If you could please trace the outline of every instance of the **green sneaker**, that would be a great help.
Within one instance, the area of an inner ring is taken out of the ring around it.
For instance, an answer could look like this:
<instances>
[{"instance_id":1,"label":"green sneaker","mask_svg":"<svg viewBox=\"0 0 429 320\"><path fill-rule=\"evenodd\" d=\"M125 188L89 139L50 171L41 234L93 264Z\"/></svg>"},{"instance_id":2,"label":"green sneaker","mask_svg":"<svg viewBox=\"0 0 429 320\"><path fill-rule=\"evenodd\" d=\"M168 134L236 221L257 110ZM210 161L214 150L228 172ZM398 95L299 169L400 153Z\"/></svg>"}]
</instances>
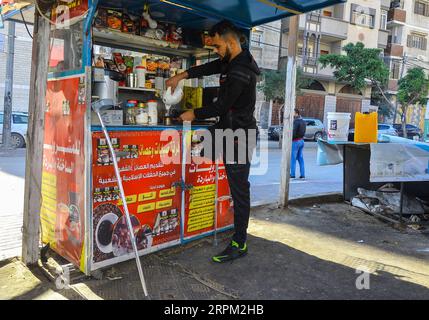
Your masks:
<instances>
[{"instance_id":1,"label":"green sneaker","mask_svg":"<svg viewBox=\"0 0 429 320\"><path fill-rule=\"evenodd\" d=\"M240 248L238 243L234 241L231 241L228 245L225 250L220 253L219 254L212 257L213 262L220 263L226 262L229 261L245 256L248 252L247 244L246 244L241 248Z\"/></svg>"}]
</instances>

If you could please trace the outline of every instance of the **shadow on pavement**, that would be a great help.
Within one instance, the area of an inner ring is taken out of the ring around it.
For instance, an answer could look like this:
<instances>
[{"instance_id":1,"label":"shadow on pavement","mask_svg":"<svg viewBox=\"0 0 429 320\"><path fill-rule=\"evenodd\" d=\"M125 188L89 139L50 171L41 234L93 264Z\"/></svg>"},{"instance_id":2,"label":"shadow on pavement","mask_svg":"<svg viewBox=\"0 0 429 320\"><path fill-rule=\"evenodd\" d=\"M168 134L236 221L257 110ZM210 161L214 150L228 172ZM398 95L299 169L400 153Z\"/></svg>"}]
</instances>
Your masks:
<instances>
[{"instance_id":1,"label":"shadow on pavement","mask_svg":"<svg viewBox=\"0 0 429 320\"><path fill-rule=\"evenodd\" d=\"M428 276L423 267L417 275L416 265L424 266L425 262L414 253L405 254L406 250L411 251L412 245L405 243L420 240L424 244L427 239L420 235L410 235L401 233L359 211L346 213L342 210L349 206L342 204L323 204L320 208L294 207L282 212L261 208L254 212L250 223L248 240L249 252L247 256L230 263L216 264L211 261L211 256L223 250L230 238L232 232L226 232L219 235L219 245L215 248L211 237L142 257L141 260L151 299L177 300L181 299L188 300L199 299L208 300L231 299L314 299L318 300L333 299L429 299ZM75 285L73 290L56 291L70 299L94 298L101 299L144 299L134 259L105 270L103 280L89 279ZM410 261L412 267L407 270L388 265L388 257L379 257L380 262L370 261L373 248L383 250L387 255L401 254L406 261ZM363 274L352 264L348 265L348 260L359 262L358 253L366 247L369 253L363 257L371 266L376 264L375 273ZM322 252L324 246L330 246L329 241L335 242L332 257L320 258L319 252L308 249L315 243ZM41 288L37 287L31 291L16 297L25 299L37 297ZM32 272L51 290L54 285L35 271ZM362 239L365 234L365 247L358 247L357 240ZM78 286L87 290L88 295L76 293ZM369 286L369 289L358 289L356 283ZM334 248L336 242L341 242L345 247Z\"/></svg>"}]
</instances>

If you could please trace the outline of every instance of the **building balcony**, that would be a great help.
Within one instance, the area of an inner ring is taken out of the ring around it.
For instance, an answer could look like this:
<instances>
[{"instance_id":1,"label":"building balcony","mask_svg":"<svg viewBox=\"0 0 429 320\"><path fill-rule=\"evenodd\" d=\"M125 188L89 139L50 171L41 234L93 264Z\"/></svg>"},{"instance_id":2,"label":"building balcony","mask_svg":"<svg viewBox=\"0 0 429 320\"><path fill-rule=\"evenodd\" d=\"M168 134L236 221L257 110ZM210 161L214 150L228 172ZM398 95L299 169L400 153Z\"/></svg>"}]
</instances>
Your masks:
<instances>
[{"instance_id":1,"label":"building balcony","mask_svg":"<svg viewBox=\"0 0 429 320\"><path fill-rule=\"evenodd\" d=\"M316 31L315 25L320 24L320 31L325 42L333 42L337 41L346 40L348 36L348 29L349 23L340 19L330 17L310 15L310 22L311 20L309 31ZM301 35L306 28L306 16L301 14L299 21L299 30ZM289 25L287 22L285 26L284 24L283 32L289 32Z\"/></svg>"},{"instance_id":2,"label":"building balcony","mask_svg":"<svg viewBox=\"0 0 429 320\"><path fill-rule=\"evenodd\" d=\"M396 22L405 23L406 21L406 12L404 9L398 8L391 8L388 12L388 23L392 23L393 24Z\"/></svg>"},{"instance_id":3,"label":"building balcony","mask_svg":"<svg viewBox=\"0 0 429 320\"><path fill-rule=\"evenodd\" d=\"M378 47L381 48L386 49L388 44L388 40L389 32L386 30L379 30L378 37Z\"/></svg>"},{"instance_id":4,"label":"building balcony","mask_svg":"<svg viewBox=\"0 0 429 320\"><path fill-rule=\"evenodd\" d=\"M333 18L326 17L322 17L321 26L321 31L324 41L331 42L342 40L346 40L348 36L348 29L349 23L345 21Z\"/></svg>"},{"instance_id":5,"label":"building balcony","mask_svg":"<svg viewBox=\"0 0 429 320\"><path fill-rule=\"evenodd\" d=\"M399 57L403 56L404 51L404 47L402 45L393 43L388 43L388 44L385 50L385 56L394 56Z\"/></svg>"},{"instance_id":6,"label":"building balcony","mask_svg":"<svg viewBox=\"0 0 429 320\"><path fill-rule=\"evenodd\" d=\"M381 0L381 6L386 8L390 8L391 2L390 0Z\"/></svg>"},{"instance_id":7,"label":"building balcony","mask_svg":"<svg viewBox=\"0 0 429 320\"><path fill-rule=\"evenodd\" d=\"M318 57L305 57L304 65L303 62L304 57L302 56L297 56L297 66L304 69L303 70L304 74L311 77L323 80L333 80L334 76L333 71L334 73L335 69L328 66L326 68L322 68L321 64L319 63L318 62Z\"/></svg>"}]
</instances>

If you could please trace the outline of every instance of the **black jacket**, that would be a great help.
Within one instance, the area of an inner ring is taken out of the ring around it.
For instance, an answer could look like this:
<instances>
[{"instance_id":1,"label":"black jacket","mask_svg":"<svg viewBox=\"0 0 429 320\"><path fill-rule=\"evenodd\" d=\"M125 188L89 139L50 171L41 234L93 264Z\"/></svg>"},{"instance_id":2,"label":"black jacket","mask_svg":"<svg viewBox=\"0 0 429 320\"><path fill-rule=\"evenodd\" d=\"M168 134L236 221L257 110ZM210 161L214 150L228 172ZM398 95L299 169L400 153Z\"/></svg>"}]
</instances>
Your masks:
<instances>
[{"instance_id":1,"label":"black jacket","mask_svg":"<svg viewBox=\"0 0 429 320\"><path fill-rule=\"evenodd\" d=\"M300 117L298 118L296 118L293 123L293 140L296 139L300 139L304 138L306 130L306 122Z\"/></svg>"},{"instance_id":2,"label":"black jacket","mask_svg":"<svg viewBox=\"0 0 429 320\"><path fill-rule=\"evenodd\" d=\"M189 78L196 78L216 74L220 74L220 86L219 95L217 101L208 106L194 110L197 119L203 119L220 116L219 127L225 129L230 128L234 130L239 128L246 129L257 129L255 117L254 116L256 97L256 81L260 71L252 56L248 50L243 50L241 53L228 63L218 59L200 66L190 68L188 71Z\"/></svg>"}]
</instances>

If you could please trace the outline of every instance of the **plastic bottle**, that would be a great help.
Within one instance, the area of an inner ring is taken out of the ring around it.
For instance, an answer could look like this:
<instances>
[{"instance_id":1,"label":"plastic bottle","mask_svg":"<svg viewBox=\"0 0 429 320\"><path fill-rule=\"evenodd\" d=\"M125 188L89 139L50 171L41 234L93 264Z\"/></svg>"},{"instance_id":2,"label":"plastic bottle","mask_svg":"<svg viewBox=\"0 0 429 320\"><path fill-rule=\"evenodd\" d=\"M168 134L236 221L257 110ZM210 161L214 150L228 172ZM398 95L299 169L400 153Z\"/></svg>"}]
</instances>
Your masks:
<instances>
[{"instance_id":1,"label":"plastic bottle","mask_svg":"<svg viewBox=\"0 0 429 320\"><path fill-rule=\"evenodd\" d=\"M137 84L139 88L145 88L146 84L146 68L143 66L137 66L136 68L137 80Z\"/></svg>"},{"instance_id":2,"label":"plastic bottle","mask_svg":"<svg viewBox=\"0 0 429 320\"><path fill-rule=\"evenodd\" d=\"M158 118L157 101L155 100L149 100L147 104L148 106L149 124L152 125L157 125L158 123Z\"/></svg>"},{"instance_id":3,"label":"plastic bottle","mask_svg":"<svg viewBox=\"0 0 429 320\"><path fill-rule=\"evenodd\" d=\"M376 112L368 113L363 113L357 112L355 116L355 124L354 143L377 143L378 139L378 115Z\"/></svg>"}]
</instances>

